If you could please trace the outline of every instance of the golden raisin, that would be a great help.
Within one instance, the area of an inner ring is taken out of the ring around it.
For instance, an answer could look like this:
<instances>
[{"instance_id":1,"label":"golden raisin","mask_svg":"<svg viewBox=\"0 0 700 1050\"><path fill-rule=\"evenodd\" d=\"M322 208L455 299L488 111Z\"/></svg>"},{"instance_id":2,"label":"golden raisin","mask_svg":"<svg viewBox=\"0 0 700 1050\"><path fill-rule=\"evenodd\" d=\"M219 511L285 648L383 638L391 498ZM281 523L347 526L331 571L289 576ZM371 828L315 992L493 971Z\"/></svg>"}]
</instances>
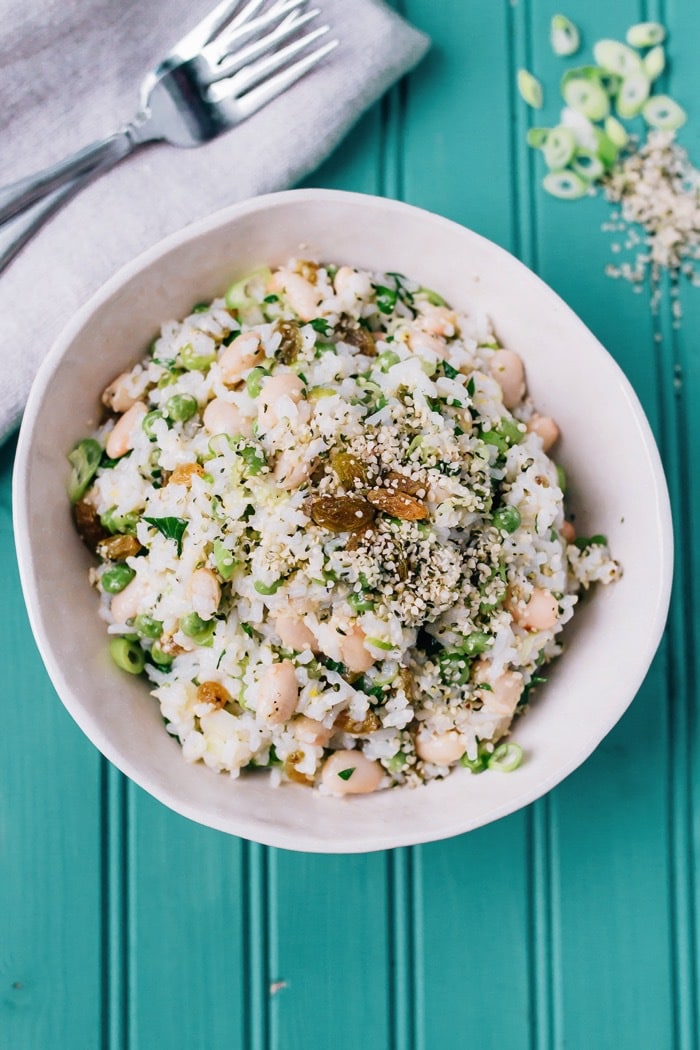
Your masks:
<instances>
[{"instance_id":1,"label":"golden raisin","mask_svg":"<svg viewBox=\"0 0 700 1050\"><path fill-rule=\"evenodd\" d=\"M142 549L142 545L133 535L127 534L116 534L103 539L97 544L96 552L102 558L106 560L124 560L129 557L136 555Z\"/></svg>"},{"instance_id":2,"label":"golden raisin","mask_svg":"<svg viewBox=\"0 0 700 1050\"><path fill-rule=\"evenodd\" d=\"M400 519L409 521L420 520L428 517L428 509L419 499L407 493L397 492L386 489L372 489L367 494L367 500L375 507L387 514Z\"/></svg>"},{"instance_id":3,"label":"golden raisin","mask_svg":"<svg viewBox=\"0 0 700 1050\"><path fill-rule=\"evenodd\" d=\"M283 768L286 775L291 781L307 786L313 786L314 778L306 774L301 772L296 768L296 764L303 759L304 755L303 751L294 751L288 756L284 762Z\"/></svg>"},{"instance_id":4,"label":"golden raisin","mask_svg":"<svg viewBox=\"0 0 700 1050\"><path fill-rule=\"evenodd\" d=\"M76 502L73 508L73 513L76 529L82 541L93 553L101 541L110 535L102 524L100 518L94 505L85 497Z\"/></svg>"},{"instance_id":5,"label":"golden raisin","mask_svg":"<svg viewBox=\"0 0 700 1050\"><path fill-rule=\"evenodd\" d=\"M317 276L319 267L318 264L312 261L304 259L300 259L296 261L295 272L299 274L311 284L317 284Z\"/></svg>"},{"instance_id":6,"label":"golden raisin","mask_svg":"<svg viewBox=\"0 0 700 1050\"><path fill-rule=\"evenodd\" d=\"M382 480L390 492L405 493L414 497L420 491L425 489L425 485L419 481L415 480L400 472L396 471L390 471L383 475Z\"/></svg>"},{"instance_id":7,"label":"golden raisin","mask_svg":"<svg viewBox=\"0 0 700 1050\"><path fill-rule=\"evenodd\" d=\"M278 349L276 353L277 358L284 364L289 365L295 361L302 347L303 343L299 325L292 321L278 321L277 330L281 336L281 341Z\"/></svg>"},{"instance_id":8,"label":"golden raisin","mask_svg":"<svg viewBox=\"0 0 700 1050\"><path fill-rule=\"evenodd\" d=\"M380 728L381 724L379 717L374 711L368 711L363 720L358 722L351 719L347 710L340 712L335 721L334 725L334 729L353 735L365 735L376 731Z\"/></svg>"},{"instance_id":9,"label":"golden raisin","mask_svg":"<svg viewBox=\"0 0 700 1050\"><path fill-rule=\"evenodd\" d=\"M218 709L224 707L232 701L231 695L228 691L221 683L213 681L204 681L197 687L197 703L206 703L211 705Z\"/></svg>"},{"instance_id":10,"label":"golden raisin","mask_svg":"<svg viewBox=\"0 0 700 1050\"><path fill-rule=\"evenodd\" d=\"M365 466L359 458L351 453L343 451L332 453L330 458L332 467L343 487L347 489L355 487L355 482L360 482L362 485L367 483L367 472Z\"/></svg>"},{"instance_id":11,"label":"golden raisin","mask_svg":"<svg viewBox=\"0 0 700 1050\"><path fill-rule=\"evenodd\" d=\"M375 509L362 496L326 496L314 497L309 503L309 512L312 519L316 524L337 532L349 531L353 532L364 528L372 522L376 513Z\"/></svg>"},{"instance_id":12,"label":"golden raisin","mask_svg":"<svg viewBox=\"0 0 700 1050\"><path fill-rule=\"evenodd\" d=\"M193 475L202 476L204 473L204 468L197 462L182 464L176 466L169 478L167 483L178 484L182 484L189 487Z\"/></svg>"},{"instance_id":13,"label":"golden raisin","mask_svg":"<svg viewBox=\"0 0 700 1050\"><path fill-rule=\"evenodd\" d=\"M372 333L363 327L359 326L353 326L349 322L345 322L336 327L336 334L339 340L355 347L364 355L370 357L376 356L376 343Z\"/></svg>"}]
</instances>

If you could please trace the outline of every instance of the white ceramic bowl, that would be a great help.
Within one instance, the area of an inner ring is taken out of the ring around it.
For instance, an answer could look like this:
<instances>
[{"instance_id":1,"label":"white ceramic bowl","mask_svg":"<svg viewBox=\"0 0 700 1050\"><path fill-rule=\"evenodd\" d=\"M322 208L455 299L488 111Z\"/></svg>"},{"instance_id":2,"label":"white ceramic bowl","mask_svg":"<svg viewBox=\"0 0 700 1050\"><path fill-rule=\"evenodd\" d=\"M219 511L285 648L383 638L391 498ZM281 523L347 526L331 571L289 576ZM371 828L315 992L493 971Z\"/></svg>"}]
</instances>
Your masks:
<instances>
[{"instance_id":1,"label":"white ceramic bowl","mask_svg":"<svg viewBox=\"0 0 700 1050\"><path fill-rule=\"evenodd\" d=\"M302 190L262 197L230 208L171 237L122 269L74 318L50 352L33 387L20 435L14 490L16 542L25 597L35 637L56 690L70 713L99 750L128 776L172 809L204 824L271 845L306 851L359 852L436 840L470 830L514 811L545 793L583 762L618 720L637 692L657 647L666 619L672 571L672 537L667 489L652 434L636 396L615 362L558 296L508 253L465 228L404 204L368 196L321 190ZM194 302L218 295L236 278L261 263L279 264L296 254L373 269L404 272L462 307L476 304L490 313L501 341L524 357L529 388L539 408L557 419L564 435L556 452L570 479L578 531L604 533L625 574L619 584L598 590L581 606L567 632L567 649L514 734L527 759L515 773L474 775L462 769L421 789L398 789L356 798L332 799L293 784L272 790L265 775L244 775L237 781L183 761L179 745L166 731L145 681L127 676L112 664L87 571L92 559L75 534L65 493L68 450L95 425L100 391L115 374L136 361L165 320L184 316Z\"/></svg>"}]
</instances>

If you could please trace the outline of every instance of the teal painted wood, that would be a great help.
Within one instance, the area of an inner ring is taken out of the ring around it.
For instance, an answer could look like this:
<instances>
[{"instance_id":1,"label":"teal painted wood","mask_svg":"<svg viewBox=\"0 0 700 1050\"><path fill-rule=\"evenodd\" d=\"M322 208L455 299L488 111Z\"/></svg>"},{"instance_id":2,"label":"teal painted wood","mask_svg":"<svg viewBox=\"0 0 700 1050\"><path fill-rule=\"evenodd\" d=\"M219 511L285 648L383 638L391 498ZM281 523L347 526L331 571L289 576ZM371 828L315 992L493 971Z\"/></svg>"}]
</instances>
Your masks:
<instances>
[{"instance_id":1,"label":"teal painted wood","mask_svg":"<svg viewBox=\"0 0 700 1050\"><path fill-rule=\"evenodd\" d=\"M510 1046L517 1050L693 1050L698 1044L698 795L697 655L700 642L698 548L693 526L700 518L700 477L694 450L700 447L700 290L680 288L685 317L681 331L673 331L668 287L654 319L645 297L604 276L613 238L599 230L609 211L600 199L562 205L540 192L538 159L523 144L529 115L514 92L514 71L529 65L551 86L545 117L556 112L556 82L564 62L549 54L546 23L560 4L543 0L405 0L401 10L435 39L434 51L412 77L369 114L310 183L401 197L459 220L515 252L555 287L606 345L632 381L651 419L669 476L680 556L670 624L658 656L631 710L590 760L547 798L502 822L448 842L364 857L315 857L270 850L191 825L153 801L100 759L56 700L31 641L17 581L9 526L11 446L0 452L0 620L5 660L5 723L0 745L0 1050L149 1050L153 1047L316 1050L327 1045L402 1050ZM662 17L671 28L669 86L690 111L684 142L700 158L700 32L694 0L570 1L564 9L582 28L586 44L603 35L618 36L639 17Z\"/></svg>"}]
</instances>

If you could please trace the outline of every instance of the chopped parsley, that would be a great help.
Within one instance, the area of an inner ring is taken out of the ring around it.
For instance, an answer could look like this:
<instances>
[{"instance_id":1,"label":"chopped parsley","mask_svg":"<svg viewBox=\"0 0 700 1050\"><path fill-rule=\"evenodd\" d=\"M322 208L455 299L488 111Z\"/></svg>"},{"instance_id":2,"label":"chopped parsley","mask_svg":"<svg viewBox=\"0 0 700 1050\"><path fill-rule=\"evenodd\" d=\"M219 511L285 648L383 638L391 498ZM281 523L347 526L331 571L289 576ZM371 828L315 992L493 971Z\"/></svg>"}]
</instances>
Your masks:
<instances>
[{"instance_id":1,"label":"chopped parsley","mask_svg":"<svg viewBox=\"0 0 700 1050\"><path fill-rule=\"evenodd\" d=\"M324 318L316 318L307 323L318 333L325 336L330 335L332 330L328 321Z\"/></svg>"},{"instance_id":2,"label":"chopped parsley","mask_svg":"<svg viewBox=\"0 0 700 1050\"><path fill-rule=\"evenodd\" d=\"M356 767L352 767L345 769L338 772L338 776L344 781L348 781L355 771Z\"/></svg>"},{"instance_id":3,"label":"chopped parsley","mask_svg":"<svg viewBox=\"0 0 700 1050\"><path fill-rule=\"evenodd\" d=\"M156 528L164 537L174 540L177 546L178 557L182 552L182 538L187 527L187 521L177 517L167 516L165 517L144 517L144 521Z\"/></svg>"}]
</instances>

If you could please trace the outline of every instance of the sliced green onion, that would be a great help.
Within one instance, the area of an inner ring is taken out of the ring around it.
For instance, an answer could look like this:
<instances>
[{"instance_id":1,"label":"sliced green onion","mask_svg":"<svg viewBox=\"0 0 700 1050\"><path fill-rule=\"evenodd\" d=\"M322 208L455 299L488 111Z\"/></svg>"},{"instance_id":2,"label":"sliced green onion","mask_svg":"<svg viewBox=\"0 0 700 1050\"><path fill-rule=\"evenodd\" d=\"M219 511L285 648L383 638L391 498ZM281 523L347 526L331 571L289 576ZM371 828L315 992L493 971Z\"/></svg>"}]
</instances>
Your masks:
<instances>
[{"instance_id":1,"label":"sliced green onion","mask_svg":"<svg viewBox=\"0 0 700 1050\"><path fill-rule=\"evenodd\" d=\"M475 631L466 636L460 645L460 649L468 656L475 656L484 653L491 645L493 640L486 632L480 631Z\"/></svg>"},{"instance_id":2,"label":"sliced green onion","mask_svg":"<svg viewBox=\"0 0 700 1050\"><path fill-rule=\"evenodd\" d=\"M659 23L650 21L638 23L630 27L626 34L626 41L632 46L638 48L652 47L661 43L666 39L666 31L663 25Z\"/></svg>"},{"instance_id":3,"label":"sliced green onion","mask_svg":"<svg viewBox=\"0 0 700 1050\"><path fill-rule=\"evenodd\" d=\"M274 595L280 587L284 581L281 578L268 585L260 581L254 581L254 589L260 594L265 596Z\"/></svg>"},{"instance_id":4,"label":"sliced green onion","mask_svg":"<svg viewBox=\"0 0 700 1050\"><path fill-rule=\"evenodd\" d=\"M519 527L521 523L521 515L515 506L505 505L496 510L493 516L493 523L496 528L509 534L515 532Z\"/></svg>"},{"instance_id":5,"label":"sliced green onion","mask_svg":"<svg viewBox=\"0 0 700 1050\"><path fill-rule=\"evenodd\" d=\"M116 513L116 507L111 507L100 516L101 524L112 534L127 534L135 535L139 516L138 512L133 511L120 515Z\"/></svg>"},{"instance_id":6,"label":"sliced green onion","mask_svg":"<svg viewBox=\"0 0 700 1050\"><path fill-rule=\"evenodd\" d=\"M611 115L606 120L604 126L604 131L609 140L619 149L625 148L629 140L629 136L625 128L618 119Z\"/></svg>"},{"instance_id":7,"label":"sliced green onion","mask_svg":"<svg viewBox=\"0 0 700 1050\"><path fill-rule=\"evenodd\" d=\"M652 82L658 78L665 69L666 61L664 46L658 45L650 50L643 60L643 71Z\"/></svg>"},{"instance_id":8,"label":"sliced green onion","mask_svg":"<svg viewBox=\"0 0 700 1050\"><path fill-rule=\"evenodd\" d=\"M433 290L425 287L420 287L415 295L422 295L431 305L440 307L446 305L445 299Z\"/></svg>"},{"instance_id":9,"label":"sliced green onion","mask_svg":"<svg viewBox=\"0 0 700 1050\"><path fill-rule=\"evenodd\" d=\"M534 127L528 129L526 137L527 144L531 147L537 149L543 148L550 133L551 129L540 127Z\"/></svg>"},{"instance_id":10,"label":"sliced green onion","mask_svg":"<svg viewBox=\"0 0 700 1050\"><path fill-rule=\"evenodd\" d=\"M100 584L103 591L109 594L118 594L129 584L136 574L134 570L125 563L119 563L106 570L102 575L100 579Z\"/></svg>"},{"instance_id":11,"label":"sliced green onion","mask_svg":"<svg viewBox=\"0 0 700 1050\"><path fill-rule=\"evenodd\" d=\"M616 106L618 115L624 119L630 119L638 114L641 110L649 96L651 86L649 79L643 71L639 70L631 73L624 78L616 97Z\"/></svg>"},{"instance_id":12,"label":"sliced green onion","mask_svg":"<svg viewBox=\"0 0 700 1050\"><path fill-rule=\"evenodd\" d=\"M179 350L178 359L183 368L189 371L205 371L213 363L216 358L216 353L204 354L197 354L192 345L188 343Z\"/></svg>"},{"instance_id":13,"label":"sliced green onion","mask_svg":"<svg viewBox=\"0 0 700 1050\"><path fill-rule=\"evenodd\" d=\"M656 95L649 99L642 108L642 116L648 125L663 130L675 130L686 124L687 116L685 110L672 99L665 95Z\"/></svg>"},{"instance_id":14,"label":"sliced green onion","mask_svg":"<svg viewBox=\"0 0 700 1050\"><path fill-rule=\"evenodd\" d=\"M487 765L490 770L496 770L502 772L512 772L521 764L523 757L523 751L519 744L512 742L500 744L487 760Z\"/></svg>"},{"instance_id":15,"label":"sliced green onion","mask_svg":"<svg viewBox=\"0 0 700 1050\"><path fill-rule=\"evenodd\" d=\"M565 200L577 199L586 195L590 188L590 183L573 171L564 171L556 172L552 171L543 178L543 188L553 196Z\"/></svg>"},{"instance_id":16,"label":"sliced green onion","mask_svg":"<svg viewBox=\"0 0 700 1050\"><path fill-rule=\"evenodd\" d=\"M137 675L142 673L145 665L145 653L138 643L123 637L116 637L110 643L110 654L116 665L121 669L131 674Z\"/></svg>"},{"instance_id":17,"label":"sliced green onion","mask_svg":"<svg viewBox=\"0 0 700 1050\"><path fill-rule=\"evenodd\" d=\"M563 96L569 106L593 121L603 120L608 114L610 109L609 96L598 79L585 79L581 77L573 77L565 80L562 90Z\"/></svg>"},{"instance_id":18,"label":"sliced green onion","mask_svg":"<svg viewBox=\"0 0 700 1050\"><path fill-rule=\"evenodd\" d=\"M396 647L391 643L375 637L366 637L366 642L374 647L384 651L390 651Z\"/></svg>"},{"instance_id":19,"label":"sliced green onion","mask_svg":"<svg viewBox=\"0 0 700 1050\"><path fill-rule=\"evenodd\" d=\"M619 152L619 148L605 132L596 127L596 143L595 154L606 169L612 168L618 160ZM608 118L613 120L616 118Z\"/></svg>"},{"instance_id":20,"label":"sliced green onion","mask_svg":"<svg viewBox=\"0 0 700 1050\"><path fill-rule=\"evenodd\" d=\"M401 360L399 355L395 352L391 350L387 350L378 355L377 362L382 372L387 372L390 368Z\"/></svg>"},{"instance_id":21,"label":"sliced green onion","mask_svg":"<svg viewBox=\"0 0 700 1050\"><path fill-rule=\"evenodd\" d=\"M487 763L486 756L480 752L475 759L470 759L466 753L460 758L460 764L465 768L476 774L483 772L487 767Z\"/></svg>"},{"instance_id":22,"label":"sliced green onion","mask_svg":"<svg viewBox=\"0 0 700 1050\"><path fill-rule=\"evenodd\" d=\"M316 386L318 387L313 387L308 391L307 400L314 402L327 397L334 396L337 392L335 388Z\"/></svg>"},{"instance_id":23,"label":"sliced green onion","mask_svg":"<svg viewBox=\"0 0 700 1050\"><path fill-rule=\"evenodd\" d=\"M605 167L599 156L591 151L585 150L578 150L571 164L571 169L584 178L593 181L597 179L604 173Z\"/></svg>"},{"instance_id":24,"label":"sliced green onion","mask_svg":"<svg viewBox=\"0 0 700 1050\"><path fill-rule=\"evenodd\" d=\"M640 56L631 48L624 44L610 39L599 40L594 46L593 51L596 63L605 70L618 75L624 78L633 73L641 71L642 65Z\"/></svg>"},{"instance_id":25,"label":"sliced green onion","mask_svg":"<svg viewBox=\"0 0 700 1050\"><path fill-rule=\"evenodd\" d=\"M272 276L271 270L267 267L260 267L245 276L230 286L225 296L226 307L233 310L244 309L251 305L255 304L256 300L250 296L249 285L254 284L262 285L264 290Z\"/></svg>"},{"instance_id":26,"label":"sliced green onion","mask_svg":"<svg viewBox=\"0 0 700 1050\"><path fill-rule=\"evenodd\" d=\"M165 418L162 412L158 410L151 410L143 418L141 422L141 426L144 432L151 441L157 440L154 426L157 421Z\"/></svg>"},{"instance_id":27,"label":"sliced green onion","mask_svg":"<svg viewBox=\"0 0 700 1050\"><path fill-rule=\"evenodd\" d=\"M246 390L251 398L257 398L260 393L263 380L269 375L266 369L258 366L252 369L249 373L246 379Z\"/></svg>"},{"instance_id":28,"label":"sliced green onion","mask_svg":"<svg viewBox=\"0 0 700 1050\"><path fill-rule=\"evenodd\" d=\"M76 503L86 492L99 466L102 455L102 448L96 440L88 438L78 442L68 455L68 460L72 466L67 488L69 498L72 503Z\"/></svg>"},{"instance_id":29,"label":"sliced green onion","mask_svg":"<svg viewBox=\"0 0 700 1050\"><path fill-rule=\"evenodd\" d=\"M517 85L519 93L525 102L530 106L537 109L542 108L543 102L543 93L542 86L539 80L528 71L524 69L520 69L517 73Z\"/></svg>"},{"instance_id":30,"label":"sliced green onion","mask_svg":"<svg viewBox=\"0 0 700 1050\"><path fill-rule=\"evenodd\" d=\"M558 126L550 131L543 146L543 154L548 167L553 170L559 170L565 167L573 157L576 150L576 140L573 133L568 127Z\"/></svg>"},{"instance_id":31,"label":"sliced green onion","mask_svg":"<svg viewBox=\"0 0 700 1050\"><path fill-rule=\"evenodd\" d=\"M248 475L256 475L260 473L266 465L266 460L262 450L253 446L247 445L239 449L239 454L243 460L246 466L246 471Z\"/></svg>"},{"instance_id":32,"label":"sliced green onion","mask_svg":"<svg viewBox=\"0 0 700 1050\"><path fill-rule=\"evenodd\" d=\"M567 56L576 53L580 45L580 33L575 24L563 14L556 14L552 16L550 27L550 39L552 48L555 54L561 56Z\"/></svg>"},{"instance_id":33,"label":"sliced green onion","mask_svg":"<svg viewBox=\"0 0 700 1050\"><path fill-rule=\"evenodd\" d=\"M348 596L347 600L349 605L356 613L360 613L372 610L376 604L367 598L361 593L352 591Z\"/></svg>"}]
</instances>

